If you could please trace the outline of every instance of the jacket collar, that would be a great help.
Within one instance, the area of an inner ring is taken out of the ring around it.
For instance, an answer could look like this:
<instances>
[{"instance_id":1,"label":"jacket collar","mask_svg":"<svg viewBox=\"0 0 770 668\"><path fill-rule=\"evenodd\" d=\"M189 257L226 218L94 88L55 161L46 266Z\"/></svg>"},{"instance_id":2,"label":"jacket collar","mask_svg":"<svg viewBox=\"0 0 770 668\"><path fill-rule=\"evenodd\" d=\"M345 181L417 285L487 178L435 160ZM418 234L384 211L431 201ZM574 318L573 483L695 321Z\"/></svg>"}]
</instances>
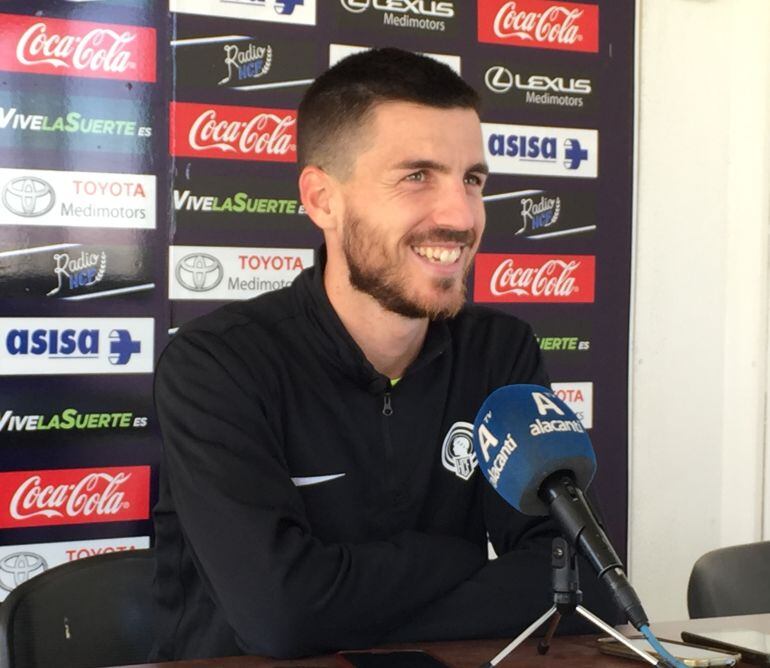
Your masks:
<instances>
[{"instance_id":1,"label":"jacket collar","mask_svg":"<svg viewBox=\"0 0 770 668\"><path fill-rule=\"evenodd\" d=\"M310 343L346 375L373 394L382 394L390 385L389 379L375 369L346 329L330 302L324 286L323 275L326 262L326 248L322 245L316 254L315 264L301 272L291 286L299 302L299 307L308 320L308 336ZM451 336L447 322L442 320L429 322L425 342L417 357L407 369L402 377L407 377L439 357L451 344Z\"/></svg>"}]
</instances>

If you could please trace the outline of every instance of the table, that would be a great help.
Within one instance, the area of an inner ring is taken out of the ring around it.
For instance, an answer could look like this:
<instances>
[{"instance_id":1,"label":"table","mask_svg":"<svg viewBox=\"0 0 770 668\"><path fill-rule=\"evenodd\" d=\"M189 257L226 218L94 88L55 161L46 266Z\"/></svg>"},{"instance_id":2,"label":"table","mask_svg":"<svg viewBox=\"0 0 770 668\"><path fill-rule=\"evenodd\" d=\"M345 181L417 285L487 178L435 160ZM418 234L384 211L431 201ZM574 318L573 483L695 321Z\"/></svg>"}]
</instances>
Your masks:
<instances>
[{"instance_id":1,"label":"table","mask_svg":"<svg viewBox=\"0 0 770 668\"><path fill-rule=\"evenodd\" d=\"M537 640L530 639L502 662L499 668L629 668L649 666L645 663L600 654L595 645L596 635L555 637L548 655L539 656L536 651ZM423 649L432 653L453 668L477 668L492 658L507 645L510 639L441 642L430 642L397 646L398 648ZM130 667L138 668L340 668L333 654L317 657L289 660L278 660L262 657L234 657L149 664ZM770 633L770 614L763 614L670 622L652 623L651 627L658 637L673 640L680 639L681 630L700 631L743 628ZM626 634L637 633L631 626L624 626L619 629Z\"/></svg>"}]
</instances>

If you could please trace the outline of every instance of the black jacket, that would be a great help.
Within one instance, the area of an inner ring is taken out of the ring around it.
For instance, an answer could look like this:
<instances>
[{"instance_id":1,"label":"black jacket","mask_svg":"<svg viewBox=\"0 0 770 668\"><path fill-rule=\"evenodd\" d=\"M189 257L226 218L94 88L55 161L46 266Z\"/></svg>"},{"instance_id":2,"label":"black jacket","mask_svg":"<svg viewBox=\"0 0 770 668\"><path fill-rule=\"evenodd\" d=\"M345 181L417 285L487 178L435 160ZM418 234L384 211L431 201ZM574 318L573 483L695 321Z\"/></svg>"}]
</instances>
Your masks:
<instances>
[{"instance_id":1,"label":"black jacket","mask_svg":"<svg viewBox=\"0 0 770 668\"><path fill-rule=\"evenodd\" d=\"M386 641L490 636L517 632L550 606L550 523L520 515L499 498L468 459L468 429L485 397L498 386L519 382L548 384L539 350L530 328L516 318L477 306L466 306L454 320L431 323L422 352L394 387L372 367L342 325L324 292L321 266L305 270L289 288L224 307L181 328L163 354L156 375L156 405L164 442L159 501L155 509L157 565L158 637L153 659L205 657L249 653L284 657L367 646ZM487 564L487 535L501 557Z\"/></svg>"}]
</instances>

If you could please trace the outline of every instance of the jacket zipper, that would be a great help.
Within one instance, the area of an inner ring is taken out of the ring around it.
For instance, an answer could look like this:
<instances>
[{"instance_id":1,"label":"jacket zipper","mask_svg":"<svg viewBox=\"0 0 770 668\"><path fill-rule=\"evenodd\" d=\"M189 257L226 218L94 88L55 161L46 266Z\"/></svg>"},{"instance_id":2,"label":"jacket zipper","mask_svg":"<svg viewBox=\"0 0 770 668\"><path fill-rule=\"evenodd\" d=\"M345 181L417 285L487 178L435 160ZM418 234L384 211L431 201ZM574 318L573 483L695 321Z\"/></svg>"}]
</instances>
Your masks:
<instances>
[{"instance_id":1,"label":"jacket zipper","mask_svg":"<svg viewBox=\"0 0 770 668\"><path fill-rule=\"evenodd\" d=\"M384 401L383 405L382 414L387 417L393 415L393 410L391 402L391 393L386 391L384 394Z\"/></svg>"},{"instance_id":2,"label":"jacket zipper","mask_svg":"<svg viewBox=\"0 0 770 668\"><path fill-rule=\"evenodd\" d=\"M391 400L391 392L386 390L383 396L382 419L382 427L385 464L383 468L383 477L384 489L388 499L391 499L393 494L393 481L394 451L391 435L390 418L394 412Z\"/></svg>"}]
</instances>

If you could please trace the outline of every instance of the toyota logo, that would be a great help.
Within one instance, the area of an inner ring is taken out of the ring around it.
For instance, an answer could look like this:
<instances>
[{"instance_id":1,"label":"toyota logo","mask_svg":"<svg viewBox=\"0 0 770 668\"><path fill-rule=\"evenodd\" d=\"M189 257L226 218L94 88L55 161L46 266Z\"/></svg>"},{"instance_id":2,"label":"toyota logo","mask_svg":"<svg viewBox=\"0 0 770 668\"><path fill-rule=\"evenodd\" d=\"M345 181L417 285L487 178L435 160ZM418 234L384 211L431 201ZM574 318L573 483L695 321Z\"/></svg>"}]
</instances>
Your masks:
<instances>
[{"instance_id":1,"label":"toyota logo","mask_svg":"<svg viewBox=\"0 0 770 668\"><path fill-rule=\"evenodd\" d=\"M6 556L0 562L0 587L8 591L12 591L15 587L36 575L40 574L48 568L48 564L43 557L37 554L29 552L18 552Z\"/></svg>"},{"instance_id":2,"label":"toyota logo","mask_svg":"<svg viewBox=\"0 0 770 668\"><path fill-rule=\"evenodd\" d=\"M510 70L503 66L492 66L485 72L485 83L492 92L499 93L504 93L510 90L513 85L513 76Z\"/></svg>"},{"instance_id":3,"label":"toyota logo","mask_svg":"<svg viewBox=\"0 0 770 668\"><path fill-rule=\"evenodd\" d=\"M184 256L177 264L175 274L179 283L188 290L196 292L205 292L213 289L223 280L224 272L221 262L214 256L202 253L195 253Z\"/></svg>"},{"instance_id":4,"label":"toyota logo","mask_svg":"<svg viewBox=\"0 0 770 668\"><path fill-rule=\"evenodd\" d=\"M49 183L39 178L25 176L13 179L5 185L2 195L3 202L9 211L19 216L26 217L38 217L48 213L55 204L55 192Z\"/></svg>"},{"instance_id":5,"label":"toyota logo","mask_svg":"<svg viewBox=\"0 0 770 668\"><path fill-rule=\"evenodd\" d=\"M343 7L348 11L352 13L361 13L367 10L370 4L370 0L340 0Z\"/></svg>"}]
</instances>

